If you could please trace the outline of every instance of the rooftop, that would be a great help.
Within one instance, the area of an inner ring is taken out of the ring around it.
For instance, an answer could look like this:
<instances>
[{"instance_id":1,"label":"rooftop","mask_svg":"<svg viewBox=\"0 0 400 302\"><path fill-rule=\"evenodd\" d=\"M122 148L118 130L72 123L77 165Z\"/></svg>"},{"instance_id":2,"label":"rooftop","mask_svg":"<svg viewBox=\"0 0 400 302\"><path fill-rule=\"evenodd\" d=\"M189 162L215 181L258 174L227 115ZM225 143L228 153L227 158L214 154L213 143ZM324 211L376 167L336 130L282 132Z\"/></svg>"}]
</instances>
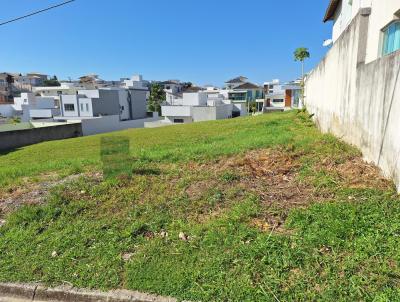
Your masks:
<instances>
[{"instance_id":1,"label":"rooftop","mask_svg":"<svg viewBox=\"0 0 400 302\"><path fill-rule=\"evenodd\" d=\"M235 88L235 90L238 89L236 90L247 89L257 89L261 87L257 85L249 82L247 82Z\"/></svg>"},{"instance_id":2,"label":"rooftop","mask_svg":"<svg viewBox=\"0 0 400 302\"><path fill-rule=\"evenodd\" d=\"M244 83L249 79L243 76L238 76L240 77L237 77L227 81L226 83Z\"/></svg>"},{"instance_id":3,"label":"rooftop","mask_svg":"<svg viewBox=\"0 0 400 302\"><path fill-rule=\"evenodd\" d=\"M329 5L327 9L324 17L323 22L326 22L332 20L337 9L339 4L341 3L341 0L330 0Z\"/></svg>"}]
</instances>

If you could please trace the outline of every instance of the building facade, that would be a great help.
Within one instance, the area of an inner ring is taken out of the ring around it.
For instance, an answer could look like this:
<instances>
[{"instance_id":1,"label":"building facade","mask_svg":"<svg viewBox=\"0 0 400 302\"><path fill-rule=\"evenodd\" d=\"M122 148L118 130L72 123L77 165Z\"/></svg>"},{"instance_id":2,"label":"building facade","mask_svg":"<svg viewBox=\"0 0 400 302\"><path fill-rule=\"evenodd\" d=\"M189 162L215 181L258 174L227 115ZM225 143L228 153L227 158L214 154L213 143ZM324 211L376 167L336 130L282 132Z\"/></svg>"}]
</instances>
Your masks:
<instances>
[{"instance_id":1,"label":"building facade","mask_svg":"<svg viewBox=\"0 0 400 302\"><path fill-rule=\"evenodd\" d=\"M400 110L400 34L399 24L400 0L372 0L365 2L352 1L351 20L347 26L340 29L334 36L334 43L324 59L308 74L305 84L305 103L309 111L322 131L332 133L340 137L347 142L360 148L366 160L373 162L381 168L384 175L393 179L400 190L400 141L398 121ZM339 26L337 23L345 14L343 5L350 4L347 0L339 1L331 0L325 16L324 21L332 20L334 28ZM358 7L358 2L369 6L363 7L356 13L352 10Z\"/></svg>"},{"instance_id":2,"label":"building facade","mask_svg":"<svg viewBox=\"0 0 400 302\"><path fill-rule=\"evenodd\" d=\"M223 119L232 118L234 109L234 107L229 100L224 99L223 95L213 93L209 94L205 91L200 91L196 92L184 92L181 98L175 98L172 103L167 100L162 107L162 115L165 119L164 122L171 124L180 124Z\"/></svg>"},{"instance_id":3,"label":"building facade","mask_svg":"<svg viewBox=\"0 0 400 302\"><path fill-rule=\"evenodd\" d=\"M324 22L333 21L332 39L334 43L344 33L360 10L364 9L364 15L366 12L369 16L368 25L369 31L366 46L366 53L365 60L367 64L383 56L394 52L400 49L400 17L399 0L331 0L324 17Z\"/></svg>"}]
</instances>

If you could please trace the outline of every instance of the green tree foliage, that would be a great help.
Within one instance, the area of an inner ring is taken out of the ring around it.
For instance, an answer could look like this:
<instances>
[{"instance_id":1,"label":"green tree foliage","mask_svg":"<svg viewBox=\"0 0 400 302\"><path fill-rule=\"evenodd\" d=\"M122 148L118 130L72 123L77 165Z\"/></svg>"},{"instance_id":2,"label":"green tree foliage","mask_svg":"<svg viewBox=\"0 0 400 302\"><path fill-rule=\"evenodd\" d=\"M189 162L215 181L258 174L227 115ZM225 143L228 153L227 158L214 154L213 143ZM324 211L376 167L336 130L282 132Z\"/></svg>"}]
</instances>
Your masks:
<instances>
[{"instance_id":1,"label":"green tree foliage","mask_svg":"<svg viewBox=\"0 0 400 302\"><path fill-rule=\"evenodd\" d=\"M43 81L44 86L56 87L61 86L61 85L58 80L56 76L54 75L52 78L47 80Z\"/></svg>"},{"instance_id":2,"label":"green tree foliage","mask_svg":"<svg viewBox=\"0 0 400 302\"><path fill-rule=\"evenodd\" d=\"M163 89L163 86L159 83L152 83L150 87L150 95L148 103L148 110L152 112L158 112L161 116L161 105L166 99L166 95Z\"/></svg>"}]
</instances>

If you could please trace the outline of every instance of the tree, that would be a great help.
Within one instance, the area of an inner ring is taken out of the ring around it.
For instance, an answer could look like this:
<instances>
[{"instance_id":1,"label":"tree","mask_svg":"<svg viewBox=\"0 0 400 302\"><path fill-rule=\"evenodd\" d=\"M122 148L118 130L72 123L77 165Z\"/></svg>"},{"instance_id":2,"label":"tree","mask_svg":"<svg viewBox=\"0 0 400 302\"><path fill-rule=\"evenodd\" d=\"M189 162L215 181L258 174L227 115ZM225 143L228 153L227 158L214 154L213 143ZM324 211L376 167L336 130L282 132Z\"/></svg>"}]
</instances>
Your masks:
<instances>
[{"instance_id":1,"label":"tree","mask_svg":"<svg viewBox=\"0 0 400 302\"><path fill-rule=\"evenodd\" d=\"M158 83L152 83L150 86L150 95L148 103L148 110L152 112L158 112L160 116L161 114L161 105L166 99L166 95L163 89L163 86Z\"/></svg>"},{"instance_id":2,"label":"tree","mask_svg":"<svg viewBox=\"0 0 400 302\"><path fill-rule=\"evenodd\" d=\"M190 82L184 82L183 85L184 89L186 89L191 87L194 85Z\"/></svg>"},{"instance_id":3,"label":"tree","mask_svg":"<svg viewBox=\"0 0 400 302\"><path fill-rule=\"evenodd\" d=\"M53 87L57 87L61 86L61 85L58 80L56 76L54 75L51 79L45 80L43 81L43 85L46 86Z\"/></svg>"},{"instance_id":4,"label":"tree","mask_svg":"<svg viewBox=\"0 0 400 302\"><path fill-rule=\"evenodd\" d=\"M300 47L301 48L297 48L294 53L294 57L295 61L300 61L302 65L302 69L301 86L301 97L303 100L304 96L304 61L308 58L310 58L310 54L308 48Z\"/></svg>"}]
</instances>

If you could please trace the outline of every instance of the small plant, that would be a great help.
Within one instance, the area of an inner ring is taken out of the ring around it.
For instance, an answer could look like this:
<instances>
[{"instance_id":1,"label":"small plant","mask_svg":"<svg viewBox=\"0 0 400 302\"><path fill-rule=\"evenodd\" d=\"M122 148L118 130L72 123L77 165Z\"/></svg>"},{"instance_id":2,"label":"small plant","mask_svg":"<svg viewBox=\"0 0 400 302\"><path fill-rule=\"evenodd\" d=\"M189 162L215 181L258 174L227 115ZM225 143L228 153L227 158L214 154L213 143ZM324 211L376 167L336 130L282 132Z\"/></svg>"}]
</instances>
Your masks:
<instances>
[{"instance_id":1,"label":"small plant","mask_svg":"<svg viewBox=\"0 0 400 302\"><path fill-rule=\"evenodd\" d=\"M240 180L240 176L232 172L228 171L223 174L222 173L221 180L228 183L232 183L232 182Z\"/></svg>"}]
</instances>

